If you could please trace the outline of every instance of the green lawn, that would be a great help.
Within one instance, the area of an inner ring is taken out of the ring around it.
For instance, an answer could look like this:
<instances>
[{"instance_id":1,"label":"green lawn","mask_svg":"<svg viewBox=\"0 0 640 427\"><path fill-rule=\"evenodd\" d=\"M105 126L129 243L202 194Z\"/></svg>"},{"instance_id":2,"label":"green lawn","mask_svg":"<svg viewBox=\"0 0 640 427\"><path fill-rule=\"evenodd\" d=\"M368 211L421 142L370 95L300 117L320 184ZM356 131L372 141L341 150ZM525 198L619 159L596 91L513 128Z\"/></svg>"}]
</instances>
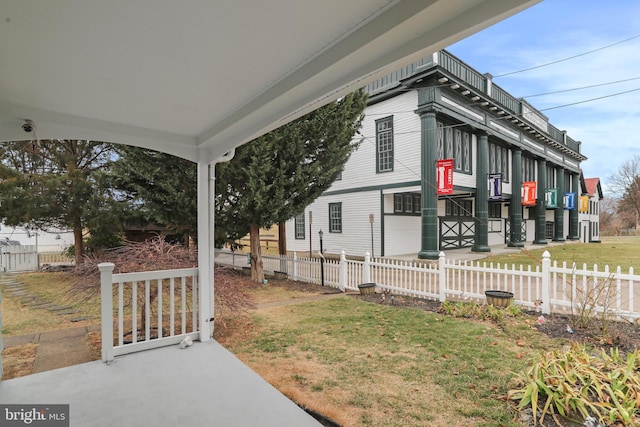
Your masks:
<instances>
[{"instance_id":1,"label":"green lawn","mask_svg":"<svg viewBox=\"0 0 640 427\"><path fill-rule=\"evenodd\" d=\"M569 243L557 246L543 246L534 250L526 250L521 253L490 256L480 261L483 262L503 263L528 266L540 265L543 252L550 251L552 262L557 260L560 265L564 260L570 265L575 262L580 268L585 262L591 269L595 263L600 271L608 264L612 271L619 265L625 273L632 266L636 272L640 272L640 237L634 236L632 237L603 237L601 243Z\"/></svg>"},{"instance_id":2,"label":"green lawn","mask_svg":"<svg viewBox=\"0 0 640 427\"><path fill-rule=\"evenodd\" d=\"M535 321L527 317L509 318L498 324L459 319L417 309L402 309L368 302L352 297L346 297L259 311L253 319L254 331L251 337L226 341L224 345L280 390L299 403L326 415L345 426L520 426L511 407L503 398L508 390L508 384L514 373L525 367L539 350L560 347L566 342L550 340L530 327Z\"/></svg>"}]
</instances>

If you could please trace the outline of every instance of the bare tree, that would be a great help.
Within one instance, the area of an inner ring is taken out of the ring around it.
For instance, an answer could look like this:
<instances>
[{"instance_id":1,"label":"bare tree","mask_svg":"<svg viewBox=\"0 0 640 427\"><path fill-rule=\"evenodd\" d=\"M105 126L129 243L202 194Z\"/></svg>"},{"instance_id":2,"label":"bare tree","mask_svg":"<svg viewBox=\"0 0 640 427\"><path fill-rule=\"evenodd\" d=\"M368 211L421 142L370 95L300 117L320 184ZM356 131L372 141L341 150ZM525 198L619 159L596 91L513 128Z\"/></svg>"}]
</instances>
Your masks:
<instances>
[{"instance_id":1,"label":"bare tree","mask_svg":"<svg viewBox=\"0 0 640 427\"><path fill-rule=\"evenodd\" d=\"M619 200L617 212L627 222L632 222L634 226L637 224L637 219L640 218L640 155L635 155L623 163L619 168L609 179L609 188L615 197Z\"/></svg>"}]
</instances>

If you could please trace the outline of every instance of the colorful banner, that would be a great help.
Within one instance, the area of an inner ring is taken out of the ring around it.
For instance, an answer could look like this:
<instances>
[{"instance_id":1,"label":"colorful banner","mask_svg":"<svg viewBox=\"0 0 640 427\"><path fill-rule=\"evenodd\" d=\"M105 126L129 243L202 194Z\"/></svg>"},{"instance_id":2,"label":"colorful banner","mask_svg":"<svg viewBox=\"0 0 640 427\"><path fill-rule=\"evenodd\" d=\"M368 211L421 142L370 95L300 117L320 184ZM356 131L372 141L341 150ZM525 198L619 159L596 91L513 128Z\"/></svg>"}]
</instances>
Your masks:
<instances>
[{"instance_id":1,"label":"colorful banner","mask_svg":"<svg viewBox=\"0 0 640 427\"><path fill-rule=\"evenodd\" d=\"M546 206L547 209L553 209L558 207L558 189L556 188L547 188L545 192L545 196Z\"/></svg>"},{"instance_id":2,"label":"colorful banner","mask_svg":"<svg viewBox=\"0 0 640 427\"><path fill-rule=\"evenodd\" d=\"M502 194L502 173L496 173L494 174L489 174L489 182L488 186L489 194L489 201L503 201Z\"/></svg>"},{"instance_id":3,"label":"colorful banner","mask_svg":"<svg viewBox=\"0 0 640 427\"><path fill-rule=\"evenodd\" d=\"M567 210L575 210L576 208L576 193L574 192L566 192L564 198L564 209Z\"/></svg>"},{"instance_id":4,"label":"colorful banner","mask_svg":"<svg viewBox=\"0 0 640 427\"><path fill-rule=\"evenodd\" d=\"M453 193L453 171L454 159L443 159L437 161L436 167L437 175L437 195L449 195Z\"/></svg>"},{"instance_id":5,"label":"colorful banner","mask_svg":"<svg viewBox=\"0 0 640 427\"><path fill-rule=\"evenodd\" d=\"M530 182L523 182L522 191L522 206L535 206L537 198L537 182L534 181Z\"/></svg>"},{"instance_id":6,"label":"colorful banner","mask_svg":"<svg viewBox=\"0 0 640 427\"><path fill-rule=\"evenodd\" d=\"M589 196L580 196L579 199L579 212L584 213L588 213L589 211Z\"/></svg>"}]
</instances>

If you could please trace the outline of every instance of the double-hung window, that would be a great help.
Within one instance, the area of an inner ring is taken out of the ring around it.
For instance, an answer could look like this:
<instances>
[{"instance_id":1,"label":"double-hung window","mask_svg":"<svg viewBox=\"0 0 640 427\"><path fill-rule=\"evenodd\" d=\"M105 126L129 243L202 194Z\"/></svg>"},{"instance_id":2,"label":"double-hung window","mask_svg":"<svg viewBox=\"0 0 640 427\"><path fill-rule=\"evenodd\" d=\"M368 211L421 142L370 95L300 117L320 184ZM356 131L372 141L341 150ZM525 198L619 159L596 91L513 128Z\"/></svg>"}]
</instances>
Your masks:
<instances>
[{"instance_id":1,"label":"double-hung window","mask_svg":"<svg viewBox=\"0 0 640 427\"><path fill-rule=\"evenodd\" d=\"M376 161L377 173L393 171L394 163L394 151L393 128L393 115L376 121Z\"/></svg>"},{"instance_id":2,"label":"double-hung window","mask_svg":"<svg viewBox=\"0 0 640 427\"><path fill-rule=\"evenodd\" d=\"M342 202L337 203L329 203L329 232L334 233L342 233Z\"/></svg>"},{"instance_id":3,"label":"double-hung window","mask_svg":"<svg viewBox=\"0 0 640 427\"><path fill-rule=\"evenodd\" d=\"M302 213L296 216L295 215L294 221L295 235L295 239L299 239L304 240L305 238L305 215L303 211Z\"/></svg>"}]
</instances>

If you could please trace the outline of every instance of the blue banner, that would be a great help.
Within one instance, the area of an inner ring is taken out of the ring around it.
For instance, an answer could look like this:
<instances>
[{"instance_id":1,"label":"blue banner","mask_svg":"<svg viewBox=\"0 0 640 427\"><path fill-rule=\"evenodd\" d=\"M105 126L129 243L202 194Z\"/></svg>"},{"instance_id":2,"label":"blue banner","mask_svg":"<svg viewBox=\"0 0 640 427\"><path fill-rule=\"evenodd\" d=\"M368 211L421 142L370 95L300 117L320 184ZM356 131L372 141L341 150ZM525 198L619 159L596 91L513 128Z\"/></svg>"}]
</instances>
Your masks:
<instances>
[{"instance_id":1,"label":"blue banner","mask_svg":"<svg viewBox=\"0 0 640 427\"><path fill-rule=\"evenodd\" d=\"M489 183L488 187L489 191L489 201L503 201L502 194L502 173L496 173L494 174L489 174Z\"/></svg>"},{"instance_id":2,"label":"blue banner","mask_svg":"<svg viewBox=\"0 0 640 427\"><path fill-rule=\"evenodd\" d=\"M577 196L575 192L566 192L564 198L564 209L567 210L575 210L576 208L576 202Z\"/></svg>"}]
</instances>

